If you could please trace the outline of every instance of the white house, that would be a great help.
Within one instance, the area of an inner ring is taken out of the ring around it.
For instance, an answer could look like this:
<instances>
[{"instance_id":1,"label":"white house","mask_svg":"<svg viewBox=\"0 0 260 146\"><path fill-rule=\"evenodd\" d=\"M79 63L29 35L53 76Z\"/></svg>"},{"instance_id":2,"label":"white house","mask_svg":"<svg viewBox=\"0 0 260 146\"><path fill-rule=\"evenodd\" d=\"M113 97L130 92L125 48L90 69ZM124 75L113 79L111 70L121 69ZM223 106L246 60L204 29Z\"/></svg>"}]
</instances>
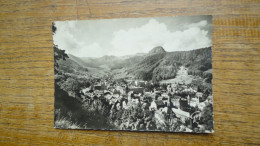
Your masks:
<instances>
[{"instance_id":1,"label":"white house","mask_svg":"<svg viewBox=\"0 0 260 146\"><path fill-rule=\"evenodd\" d=\"M197 92L196 95L197 98L201 98L203 95L203 93L201 92Z\"/></svg>"},{"instance_id":2,"label":"white house","mask_svg":"<svg viewBox=\"0 0 260 146\"><path fill-rule=\"evenodd\" d=\"M152 102L149 108L150 111L155 110L157 110L157 106L155 102L156 101L152 101Z\"/></svg>"},{"instance_id":3,"label":"white house","mask_svg":"<svg viewBox=\"0 0 260 146\"><path fill-rule=\"evenodd\" d=\"M128 107L126 101L123 101L122 106L123 109L128 109Z\"/></svg>"},{"instance_id":4,"label":"white house","mask_svg":"<svg viewBox=\"0 0 260 146\"><path fill-rule=\"evenodd\" d=\"M85 94L91 90L91 88L85 88L80 91L84 93L82 94Z\"/></svg>"},{"instance_id":5,"label":"white house","mask_svg":"<svg viewBox=\"0 0 260 146\"><path fill-rule=\"evenodd\" d=\"M169 93L173 91L172 90L171 85L168 85L167 88L167 90Z\"/></svg>"},{"instance_id":6,"label":"white house","mask_svg":"<svg viewBox=\"0 0 260 146\"><path fill-rule=\"evenodd\" d=\"M191 98L190 102L190 106L193 107L194 107L198 106L199 102L199 99L197 98Z\"/></svg>"},{"instance_id":7,"label":"white house","mask_svg":"<svg viewBox=\"0 0 260 146\"><path fill-rule=\"evenodd\" d=\"M206 102L202 102L198 104L198 108L202 111L204 108L205 107L206 107L208 103Z\"/></svg>"},{"instance_id":8,"label":"white house","mask_svg":"<svg viewBox=\"0 0 260 146\"><path fill-rule=\"evenodd\" d=\"M180 108L180 102L179 102L181 97L177 96L173 97L175 98L171 98L171 100L173 104L173 106L178 107L176 108Z\"/></svg>"},{"instance_id":9,"label":"white house","mask_svg":"<svg viewBox=\"0 0 260 146\"><path fill-rule=\"evenodd\" d=\"M183 123L190 118L190 113L188 112L183 111L180 109L171 108L173 109L172 110L176 115L176 117L180 118Z\"/></svg>"},{"instance_id":10,"label":"white house","mask_svg":"<svg viewBox=\"0 0 260 146\"><path fill-rule=\"evenodd\" d=\"M207 99L208 103L213 104L213 96L211 95L209 95Z\"/></svg>"},{"instance_id":11,"label":"white house","mask_svg":"<svg viewBox=\"0 0 260 146\"><path fill-rule=\"evenodd\" d=\"M167 113L168 111L168 107L163 107L165 108L161 108L160 111L163 113Z\"/></svg>"},{"instance_id":12,"label":"white house","mask_svg":"<svg viewBox=\"0 0 260 146\"><path fill-rule=\"evenodd\" d=\"M152 101L151 106L150 104L149 110L160 110L165 107L165 105L162 100L155 100L157 101Z\"/></svg>"}]
</instances>

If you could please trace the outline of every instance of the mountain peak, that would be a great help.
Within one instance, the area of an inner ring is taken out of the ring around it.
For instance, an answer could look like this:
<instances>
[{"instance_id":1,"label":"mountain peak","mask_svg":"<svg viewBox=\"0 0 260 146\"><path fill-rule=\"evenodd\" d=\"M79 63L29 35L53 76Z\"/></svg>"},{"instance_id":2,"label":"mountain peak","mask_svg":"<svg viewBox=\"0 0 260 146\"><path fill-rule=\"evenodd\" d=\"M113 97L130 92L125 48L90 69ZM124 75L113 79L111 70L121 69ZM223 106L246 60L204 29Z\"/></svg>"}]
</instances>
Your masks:
<instances>
[{"instance_id":1,"label":"mountain peak","mask_svg":"<svg viewBox=\"0 0 260 146\"><path fill-rule=\"evenodd\" d=\"M151 50L150 50L148 54L152 54L165 53L166 52L163 47L159 46L156 47Z\"/></svg>"}]
</instances>

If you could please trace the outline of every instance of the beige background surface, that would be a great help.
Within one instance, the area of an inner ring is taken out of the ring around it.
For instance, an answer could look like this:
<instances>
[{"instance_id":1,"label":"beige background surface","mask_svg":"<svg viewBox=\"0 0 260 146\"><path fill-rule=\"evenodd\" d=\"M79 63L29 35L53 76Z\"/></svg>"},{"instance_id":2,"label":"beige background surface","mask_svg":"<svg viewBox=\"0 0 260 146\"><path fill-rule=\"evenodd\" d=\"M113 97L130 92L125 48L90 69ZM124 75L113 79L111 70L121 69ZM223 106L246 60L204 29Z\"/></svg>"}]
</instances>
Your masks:
<instances>
[{"instance_id":1,"label":"beige background surface","mask_svg":"<svg viewBox=\"0 0 260 146\"><path fill-rule=\"evenodd\" d=\"M187 0L99 0L55 0L0 0L0 145L20 144L41 145L51 144L60 145L66 144L109 145L182 145L186 144L199 145L237 145L260 144L260 15L260 4L259 0ZM73 20L132 17L176 16L174 15L213 15L213 73L214 79L213 84L214 102L215 134L196 134L174 133L144 132L102 131L76 130L58 130L53 128L54 96L54 70L51 22L59 20Z\"/></svg>"}]
</instances>

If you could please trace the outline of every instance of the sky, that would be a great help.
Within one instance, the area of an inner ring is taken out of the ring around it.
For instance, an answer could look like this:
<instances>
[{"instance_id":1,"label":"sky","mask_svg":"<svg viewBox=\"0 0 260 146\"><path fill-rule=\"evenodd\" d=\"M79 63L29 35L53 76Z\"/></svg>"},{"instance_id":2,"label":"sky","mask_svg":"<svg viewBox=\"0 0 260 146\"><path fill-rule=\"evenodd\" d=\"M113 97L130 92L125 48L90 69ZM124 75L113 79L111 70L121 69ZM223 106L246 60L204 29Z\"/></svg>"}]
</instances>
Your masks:
<instances>
[{"instance_id":1,"label":"sky","mask_svg":"<svg viewBox=\"0 0 260 146\"><path fill-rule=\"evenodd\" d=\"M57 29L53 37L54 44L67 53L80 57L101 57L105 55L123 56L128 55L133 55L137 53L147 53L155 47L162 46L167 52L180 51L186 51L212 46L212 16L180 16L178 17L170 17L136 18L107 19L91 20L69 21L56 21L55 25Z\"/></svg>"}]
</instances>

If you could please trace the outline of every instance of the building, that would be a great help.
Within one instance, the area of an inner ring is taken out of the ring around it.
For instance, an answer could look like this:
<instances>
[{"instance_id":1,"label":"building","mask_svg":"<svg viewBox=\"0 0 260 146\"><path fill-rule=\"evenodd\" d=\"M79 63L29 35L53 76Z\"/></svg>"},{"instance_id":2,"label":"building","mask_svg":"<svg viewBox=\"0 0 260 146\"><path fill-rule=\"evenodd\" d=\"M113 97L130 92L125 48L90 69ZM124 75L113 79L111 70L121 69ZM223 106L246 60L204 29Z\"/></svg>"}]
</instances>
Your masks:
<instances>
[{"instance_id":1,"label":"building","mask_svg":"<svg viewBox=\"0 0 260 146\"><path fill-rule=\"evenodd\" d=\"M192 94L196 93L196 89L195 91L194 89L190 87L191 88L186 88L182 91L189 93L193 93Z\"/></svg>"},{"instance_id":2,"label":"building","mask_svg":"<svg viewBox=\"0 0 260 146\"><path fill-rule=\"evenodd\" d=\"M107 88L107 87L106 83L102 83L101 86L101 90L106 90Z\"/></svg>"},{"instance_id":3,"label":"building","mask_svg":"<svg viewBox=\"0 0 260 146\"><path fill-rule=\"evenodd\" d=\"M202 92L197 92L195 96L198 98L202 98L203 94Z\"/></svg>"},{"instance_id":4,"label":"building","mask_svg":"<svg viewBox=\"0 0 260 146\"><path fill-rule=\"evenodd\" d=\"M120 95L118 94L113 94L113 96L115 99L119 99Z\"/></svg>"},{"instance_id":5,"label":"building","mask_svg":"<svg viewBox=\"0 0 260 146\"><path fill-rule=\"evenodd\" d=\"M150 106L149 109L150 111L157 110L157 106L155 102L156 101L153 101Z\"/></svg>"},{"instance_id":6,"label":"building","mask_svg":"<svg viewBox=\"0 0 260 146\"><path fill-rule=\"evenodd\" d=\"M158 96L156 100L162 100L163 98L163 96Z\"/></svg>"},{"instance_id":7,"label":"building","mask_svg":"<svg viewBox=\"0 0 260 146\"><path fill-rule=\"evenodd\" d=\"M186 85L182 85L182 88L187 89L188 87Z\"/></svg>"},{"instance_id":8,"label":"building","mask_svg":"<svg viewBox=\"0 0 260 146\"><path fill-rule=\"evenodd\" d=\"M171 110L175 113L176 117L180 118L180 119L184 124L185 122L185 121L190 119L190 113L188 112L183 111L180 109L171 108L173 109Z\"/></svg>"},{"instance_id":9,"label":"building","mask_svg":"<svg viewBox=\"0 0 260 146\"><path fill-rule=\"evenodd\" d=\"M98 85L94 85L94 90L101 90L101 84L96 84Z\"/></svg>"},{"instance_id":10,"label":"building","mask_svg":"<svg viewBox=\"0 0 260 146\"><path fill-rule=\"evenodd\" d=\"M187 96L188 104L190 104L190 101L191 99L189 95Z\"/></svg>"},{"instance_id":11,"label":"building","mask_svg":"<svg viewBox=\"0 0 260 146\"><path fill-rule=\"evenodd\" d=\"M162 100L158 100L156 101L155 102L158 110L161 108L167 107L166 106Z\"/></svg>"},{"instance_id":12,"label":"building","mask_svg":"<svg viewBox=\"0 0 260 146\"><path fill-rule=\"evenodd\" d=\"M97 90L95 90L94 93L97 97L99 97L103 95L103 91Z\"/></svg>"},{"instance_id":13,"label":"building","mask_svg":"<svg viewBox=\"0 0 260 146\"><path fill-rule=\"evenodd\" d=\"M152 101L151 106L150 104L149 110L160 110L162 108L166 107L166 106L163 102L162 100L158 100L156 101Z\"/></svg>"},{"instance_id":14,"label":"building","mask_svg":"<svg viewBox=\"0 0 260 146\"><path fill-rule=\"evenodd\" d=\"M85 88L80 91L84 94L84 95L92 89L90 88Z\"/></svg>"},{"instance_id":15,"label":"building","mask_svg":"<svg viewBox=\"0 0 260 146\"><path fill-rule=\"evenodd\" d=\"M178 109L180 108L180 98L182 97L178 96L173 96L175 97L171 99L171 102L174 104L172 105Z\"/></svg>"},{"instance_id":16,"label":"building","mask_svg":"<svg viewBox=\"0 0 260 146\"><path fill-rule=\"evenodd\" d=\"M167 88L167 92L169 93L173 92L172 91L171 85L168 85Z\"/></svg>"},{"instance_id":17,"label":"building","mask_svg":"<svg viewBox=\"0 0 260 146\"><path fill-rule=\"evenodd\" d=\"M191 98L190 102L190 106L193 107L194 107L198 106L199 102L199 99L197 98Z\"/></svg>"},{"instance_id":18,"label":"building","mask_svg":"<svg viewBox=\"0 0 260 146\"><path fill-rule=\"evenodd\" d=\"M132 103L137 104L139 103L140 98L138 97L133 98L131 99Z\"/></svg>"},{"instance_id":19,"label":"building","mask_svg":"<svg viewBox=\"0 0 260 146\"><path fill-rule=\"evenodd\" d=\"M122 94L126 94L126 88L125 87L117 86L116 89L117 90Z\"/></svg>"},{"instance_id":20,"label":"building","mask_svg":"<svg viewBox=\"0 0 260 146\"><path fill-rule=\"evenodd\" d=\"M129 91L128 94L128 101L131 101L132 97L134 96L133 91Z\"/></svg>"},{"instance_id":21,"label":"building","mask_svg":"<svg viewBox=\"0 0 260 146\"><path fill-rule=\"evenodd\" d=\"M209 104L206 102L202 102L198 104L198 108L202 111L204 108L205 107Z\"/></svg>"},{"instance_id":22,"label":"building","mask_svg":"<svg viewBox=\"0 0 260 146\"><path fill-rule=\"evenodd\" d=\"M112 98L112 94L109 92L105 92L104 95L105 98L109 100Z\"/></svg>"},{"instance_id":23,"label":"building","mask_svg":"<svg viewBox=\"0 0 260 146\"><path fill-rule=\"evenodd\" d=\"M174 83L171 84L172 92L175 92L177 90L178 84Z\"/></svg>"},{"instance_id":24,"label":"building","mask_svg":"<svg viewBox=\"0 0 260 146\"><path fill-rule=\"evenodd\" d=\"M135 86L139 87L143 87L144 89L145 85L145 81L135 81Z\"/></svg>"},{"instance_id":25,"label":"building","mask_svg":"<svg viewBox=\"0 0 260 146\"><path fill-rule=\"evenodd\" d=\"M198 86L193 86L191 87L196 93L198 90Z\"/></svg>"},{"instance_id":26,"label":"building","mask_svg":"<svg viewBox=\"0 0 260 146\"><path fill-rule=\"evenodd\" d=\"M169 97L163 97L162 100L167 107L168 105L169 107L170 103Z\"/></svg>"},{"instance_id":27,"label":"building","mask_svg":"<svg viewBox=\"0 0 260 146\"><path fill-rule=\"evenodd\" d=\"M171 95L168 93L163 93L162 96L163 98L162 99L165 104L165 105L170 106L170 101Z\"/></svg>"},{"instance_id":28,"label":"building","mask_svg":"<svg viewBox=\"0 0 260 146\"><path fill-rule=\"evenodd\" d=\"M127 104L127 101L125 99L122 103L122 108L124 109L128 109L129 108Z\"/></svg>"},{"instance_id":29,"label":"building","mask_svg":"<svg viewBox=\"0 0 260 146\"><path fill-rule=\"evenodd\" d=\"M207 99L208 103L213 104L213 96L211 95L209 95Z\"/></svg>"},{"instance_id":30,"label":"building","mask_svg":"<svg viewBox=\"0 0 260 146\"><path fill-rule=\"evenodd\" d=\"M162 93L163 98L164 97L169 98L169 94L167 93Z\"/></svg>"},{"instance_id":31,"label":"building","mask_svg":"<svg viewBox=\"0 0 260 146\"><path fill-rule=\"evenodd\" d=\"M165 108L160 108L160 111L163 113L167 114L168 112L168 107L163 107Z\"/></svg>"},{"instance_id":32,"label":"building","mask_svg":"<svg viewBox=\"0 0 260 146\"><path fill-rule=\"evenodd\" d=\"M132 91L135 93L133 94L139 94L139 93L143 94L144 92L144 88L142 87L131 87L130 89L129 87L129 92Z\"/></svg>"}]
</instances>

